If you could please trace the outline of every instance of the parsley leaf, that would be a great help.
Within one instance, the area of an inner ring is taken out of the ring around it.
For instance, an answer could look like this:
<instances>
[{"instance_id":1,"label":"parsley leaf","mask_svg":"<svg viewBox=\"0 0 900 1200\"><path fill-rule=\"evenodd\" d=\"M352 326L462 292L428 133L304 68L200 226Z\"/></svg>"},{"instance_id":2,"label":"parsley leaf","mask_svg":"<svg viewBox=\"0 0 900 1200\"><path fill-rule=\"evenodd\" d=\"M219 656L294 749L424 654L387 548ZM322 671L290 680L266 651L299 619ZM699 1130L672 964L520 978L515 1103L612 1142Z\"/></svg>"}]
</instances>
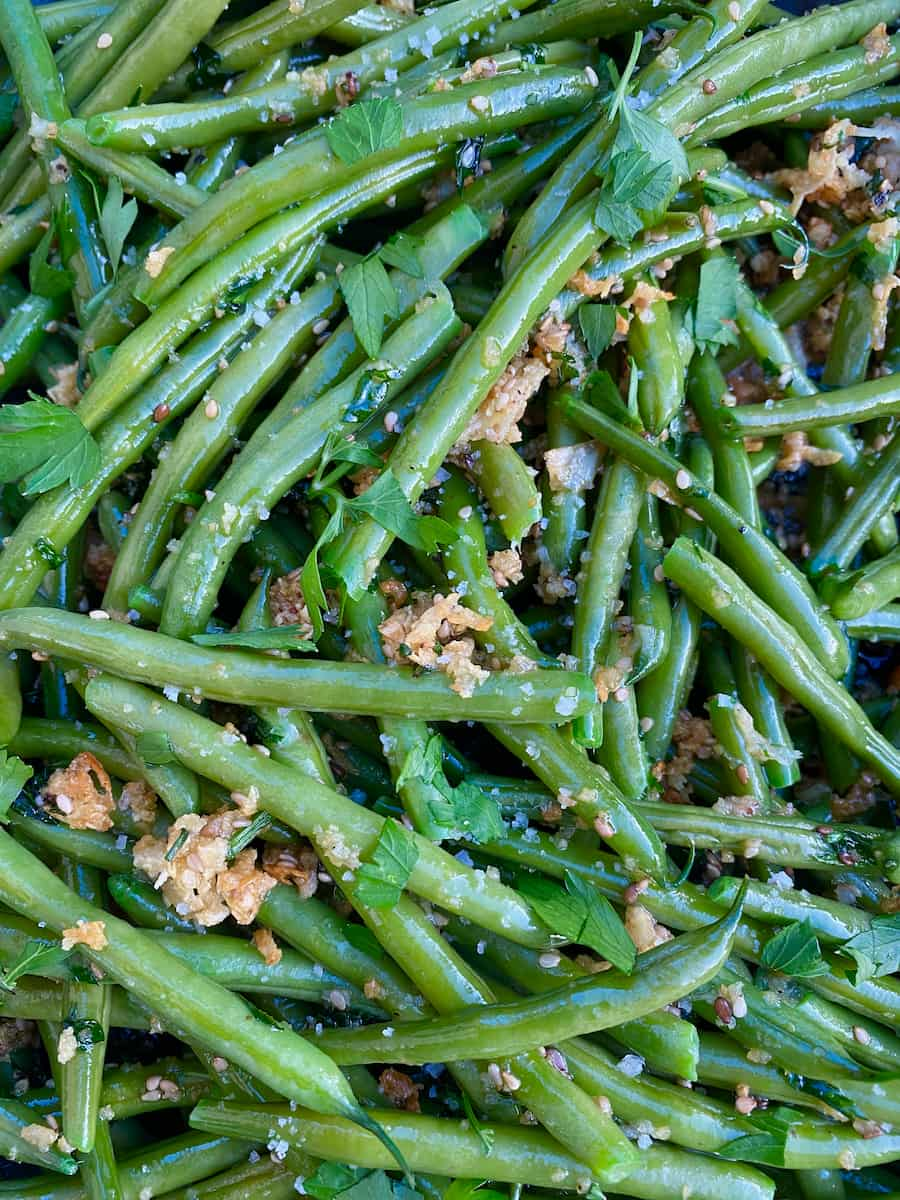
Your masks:
<instances>
[{"instance_id":1,"label":"parsley leaf","mask_svg":"<svg viewBox=\"0 0 900 1200\"><path fill-rule=\"evenodd\" d=\"M16 756L9 756L5 750L0 749L0 821L3 821L10 807L18 797L24 786L33 775L33 771L31 767Z\"/></svg>"},{"instance_id":2,"label":"parsley leaf","mask_svg":"<svg viewBox=\"0 0 900 1200\"><path fill-rule=\"evenodd\" d=\"M670 171L666 194L655 202L661 205L667 198L668 192L690 176L690 170L684 148L668 127L645 112L623 105L619 114L619 124L613 148L613 154L634 150L646 152L654 164L666 165Z\"/></svg>"},{"instance_id":3,"label":"parsley leaf","mask_svg":"<svg viewBox=\"0 0 900 1200\"><path fill-rule=\"evenodd\" d=\"M808 919L801 922L793 922L768 940L761 955L761 964L768 968L796 978L812 977L828 973L828 967L822 959L818 941Z\"/></svg>"},{"instance_id":4,"label":"parsley leaf","mask_svg":"<svg viewBox=\"0 0 900 1200\"><path fill-rule=\"evenodd\" d=\"M900 913L889 916L873 918L870 928L856 935L839 947L839 952L853 957L856 961L855 980L857 984L870 979L892 974L900 970Z\"/></svg>"},{"instance_id":5,"label":"parsley leaf","mask_svg":"<svg viewBox=\"0 0 900 1200\"><path fill-rule=\"evenodd\" d=\"M395 98L380 98L361 101L345 109L325 127L325 134L332 152L343 162L351 165L377 152L398 146L403 135L402 108Z\"/></svg>"},{"instance_id":6,"label":"parsley leaf","mask_svg":"<svg viewBox=\"0 0 900 1200\"><path fill-rule=\"evenodd\" d=\"M137 201L133 198L123 204L124 193L121 181L116 176L110 176L106 195L99 216L101 230L114 275L117 271L125 241L138 215Z\"/></svg>"},{"instance_id":7,"label":"parsley leaf","mask_svg":"<svg viewBox=\"0 0 900 1200\"><path fill-rule=\"evenodd\" d=\"M579 312L579 322L590 356L596 360L602 355L611 343L616 327L616 306L599 303L581 305Z\"/></svg>"},{"instance_id":8,"label":"parsley leaf","mask_svg":"<svg viewBox=\"0 0 900 1200\"><path fill-rule=\"evenodd\" d=\"M46 399L32 395L32 400L20 404L0 406L0 482L11 482L25 477L20 489L25 496L45 492L67 481L74 487L81 487L97 474L100 464L100 453L96 442L74 411L54 404Z\"/></svg>"},{"instance_id":9,"label":"parsley leaf","mask_svg":"<svg viewBox=\"0 0 900 1200\"><path fill-rule=\"evenodd\" d=\"M52 221L32 253L29 262L29 280L30 290L36 294L49 299L64 295L71 289L75 278L72 272L61 266L52 265L49 261L49 255L56 232L54 221Z\"/></svg>"},{"instance_id":10,"label":"parsley leaf","mask_svg":"<svg viewBox=\"0 0 900 1200\"><path fill-rule=\"evenodd\" d=\"M567 870L564 877L565 890L546 878L538 876L525 876L520 880L519 890L550 930L571 942L588 946L627 974L632 971L636 956L635 948L622 922L608 900L589 884Z\"/></svg>"},{"instance_id":11,"label":"parsley leaf","mask_svg":"<svg viewBox=\"0 0 900 1200\"><path fill-rule=\"evenodd\" d=\"M595 223L619 243L627 243L643 228L643 219L639 211L654 210L668 198L672 176L672 168L668 162L656 162L646 150L628 149L614 154L608 165L607 176L601 189L595 213Z\"/></svg>"},{"instance_id":12,"label":"parsley leaf","mask_svg":"<svg viewBox=\"0 0 900 1200\"><path fill-rule=\"evenodd\" d=\"M315 649L315 643L300 636L301 625L285 625L249 630L191 635L191 641L201 646L229 646L254 649L302 650L306 651Z\"/></svg>"},{"instance_id":13,"label":"parsley leaf","mask_svg":"<svg viewBox=\"0 0 900 1200\"><path fill-rule=\"evenodd\" d=\"M777 1167L784 1165L785 1135L776 1133L759 1133L746 1135L733 1140L718 1148L716 1152L718 1157L734 1161L750 1162Z\"/></svg>"},{"instance_id":14,"label":"parsley leaf","mask_svg":"<svg viewBox=\"0 0 900 1200\"><path fill-rule=\"evenodd\" d=\"M300 586L313 628L314 639L319 638L324 630L323 614L328 608L328 603L321 577L318 559L319 552L326 545L337 538L343 529L346 512L346 503L342 497L337 496L337 506L309 554L301 571Z\"/></svg>"},{"instance_id":15,"label":"parsley leaf","mask_svg":"<svg viewBox=\"0 0 900 1200\"><path fill-rule=\"evenodd\" d=\"M388 242L383 245L378 254L382 261L388 265L394 267L415 278L423 278L425 273L419 256L419 252L423 244L423 238L402 232L398 232Z\"/></svg>"},{"instance_id":16,"label":"parsley leaf","mask_svg":"<svg viewBox=\"0 0 900 1200\"><path fill-rule=\"evenodd\" d=\"M399 311L395 289L381 260L376 256L371 256L358 263L344 269L340 276L340 286L356 336L369 357L375 357L381 348L385 320L397 316Z\"/></svg>"},{"instance_id":17,"label":"parsley leaf","mask_svg":"<svg viewBox=\"0 0 900 1200\"><path fill-rule=\"evenodd\" d=\"M463 781L455 787L450 784L443 771L442 741L439 735L432 734L424 744L414 746L407 755L395 785L398 790L410 781L418 781L434 793L428 800L429 812L435 823L446 829L448 837L459 836L480 844L498 839L504 835L505 828L499 807L495 799L473 784Z\"/></svg>"},{"instance_id":18,"label":"parsley leaf","mask_svg":"<svg viewBox=\"0 0 900 1200\"><path fill-rule=\"evenodd\" d=\"M161 766L178 761L167 734L163 732L145 732L137 735L135 742L136 752L147 766Z\"/></svg>"},{"instance_id":19,"label":"parsley leaf","mask_svg":"<svg viewBox=\"0 0 900 1200\"><path fill-rule=\"evenodd\" d=\"M362 864L357 873L356 896L361 903L374 908L391 908L398 902L418 857L418 849L413 838L404 827L393 820L387 819L369 861Z\"/></svg>"},{"instance_id":20,"label":"parsley leaf","mask_svg":"<svg viewBox=\"0 0 900 1200\"><path fill-rule=\"evenodd\" d=\"M64 951L59 943L48 944L36 939L29 939L19 954L0 976L0 985L9 991L13 991L19 979L26 975L43 975L49 971L56 975L56 969L68 960L72 951Z\"/></svg>"},{"instance_id":21,"label":"parsley leaf","mask_svg":"<svg viewBox=\"0 0 900 1200\"><path fill-rule=\"evenodd\" d=\"M387 530L415 548L431 553L441 544L447 544L452 541L455 535L451 526L441 519L431 516L421 516L415 512L396 478L390 470L386 468L366 491L347 504L351 511L364 513L370 516Z\"/></svg>"},{"instance_id":22,"label":"parsley leaf","mask_svg":"<svg viewBox=\"0 0 900 1200\"><path fill-rule=\"evenodd\" d=\"M691 332L698 349L702 351L715 350L724 345L736 343L737 337L733 324L737 311L737 289L739 278L739 269L736 262L727 255L707 260L701 267L697 299L693 311Z\"/></svg>"},{"instance_id":23,"label":"parsley leaf","mask_svg":"<svg viewBox=\"0 0 900 1200\"><path fill-rule=\"evenodd\" d=\"M366 1168L355 1168L339 1163L321 1162L313 1174L305 1178L303 1184L305 1192L319 1200L332 1200L339 1193L347 1189L359 1180L365 1178L367 1173Z\"/></svg>"}]
</instances>

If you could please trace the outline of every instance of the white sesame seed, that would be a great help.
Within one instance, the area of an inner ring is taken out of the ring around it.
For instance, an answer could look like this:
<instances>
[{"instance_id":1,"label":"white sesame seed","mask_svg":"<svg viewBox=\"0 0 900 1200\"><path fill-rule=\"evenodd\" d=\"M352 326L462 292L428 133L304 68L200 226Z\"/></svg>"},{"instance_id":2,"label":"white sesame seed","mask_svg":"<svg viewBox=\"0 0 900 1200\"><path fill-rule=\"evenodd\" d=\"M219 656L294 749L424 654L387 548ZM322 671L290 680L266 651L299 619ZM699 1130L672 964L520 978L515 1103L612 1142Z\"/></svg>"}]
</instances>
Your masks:
<instances>
[{"instance_id":1,"label":"white sesame seed","mask_svg":"<svg viewBox=\"0 0 900 1200\"><path fill-rule=\"evenodd\" d=\"M599 87L599 78L597 72L588 64L584 69L583 73L588 83L593 87Z\"/></svg>"},{"instance_id":2,"label":"white sesame seed","mask_svg":"<svg viewBox=\"0 0 900 1200\"><path fill-rule=\"evenodd\" d=\"M679 490L685 490L689 488L691 484L691 476L686 470L681 469L676 473L675 482Z\"/></svg>"},{"instance_id":3,"label":"white sesame seed","mask_svg":"<svg viewBox=\"0 0 900 1200\"><path fill-rule=\"evenodd\" d=\"M110 47L113 41L112 36L108 33L102 33L98 38L96 44L97 48L102 50Z\"/></svg>"},{"instance_id":4,"label":"white sesame seed","mask_svg":"<svg viewBox=\"0 0 900 1200\"><path fill-rule=\"evenodd\" d=\"M216 418L219 414L219 406L214 397L210 396L205 405L204 409L204 413L207 418L211 420Z\"/></svg>"}]
</instances>

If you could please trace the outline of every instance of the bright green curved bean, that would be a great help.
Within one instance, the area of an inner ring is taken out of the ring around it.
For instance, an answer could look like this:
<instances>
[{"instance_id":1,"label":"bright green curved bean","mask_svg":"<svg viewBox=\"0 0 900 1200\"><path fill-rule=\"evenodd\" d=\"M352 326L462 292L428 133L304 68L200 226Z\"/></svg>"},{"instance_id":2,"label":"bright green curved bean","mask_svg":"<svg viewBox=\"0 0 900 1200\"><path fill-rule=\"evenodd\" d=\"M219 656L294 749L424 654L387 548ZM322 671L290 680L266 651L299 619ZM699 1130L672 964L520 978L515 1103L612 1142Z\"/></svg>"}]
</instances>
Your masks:
<instances>
[{"instance_id":1,"label":"bright green curved bean","mask_svg":"<svg viewBox=\"0 0 900 1200\"><path fill-rule=\"evenodd\" d=\"M794 629L761 599L752 593L733 571L703 549L679 538L664 560L665 573L701 608L753 654L778 683L799 700L825 729L871 765L893 791L900 791L900 753L874 729L855 701L823 668L820 662Z\"/></svg>"},{"instance_id":2,"label":"bright green curved bean","mask_svg":"<svg viewBox=\"0 0 900 1200\"><path fill-rule=\"evenodd\" d=\"M823 608L802 573L761 533L746 523L736 511L670 455L574 397L567 397L565 404L567 414L586 431L602 440L612 449L651 479L658 479L674 502L692 508L709 527L731 559L753 582L759 593L805 640L821 663L837 677L846 669L848 658L846 642L837 626Z\"/></svg>"},{"instance_id":3,"label":"bright green curved bean","mask_svg":"<svg viewBox=\"0 0 900 1200\"><path fill-rule=\"evenodd\" d=\"M145 689L104 677L91 680L87 695L88 708L96 712L118 712L120 723L137 731L167 732L178 759L231 790L257 786L263 807L307 837L321 824L326 811L328 824L334 823L360 851L375 844L384 820L308 777L299 788L294 773L241 744L230 744L220 727L185 709L157 699L155 694ZM496 881L476 876L445 852L424 839L416 838L419 856L410 876L408 887L439 905L469 917L488 928L501 927L506 937L531 945L545 945L547 935L534 921L526 904L513 892ZM131 704L131 712L121 712L123 704Z\"/></svg>"}]
</instances>

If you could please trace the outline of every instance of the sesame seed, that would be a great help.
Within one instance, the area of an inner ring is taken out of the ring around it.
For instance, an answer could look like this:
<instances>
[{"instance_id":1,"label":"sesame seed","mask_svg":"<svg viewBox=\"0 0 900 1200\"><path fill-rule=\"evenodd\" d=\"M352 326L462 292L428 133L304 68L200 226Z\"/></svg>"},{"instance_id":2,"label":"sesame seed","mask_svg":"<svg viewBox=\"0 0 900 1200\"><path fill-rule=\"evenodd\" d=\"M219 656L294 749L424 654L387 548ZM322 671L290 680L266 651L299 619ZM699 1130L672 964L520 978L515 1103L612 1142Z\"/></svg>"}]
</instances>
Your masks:
<instances>
[{"instance_id":1,"label":"sesame seed","mask_svg":"<svg viewBox=\"0 0 900 1200\"><path fill-rule=\"evenodd\" d=\"M96 609L89 612L89 618L95 620L107 620L111 619L109 613L101 609Z\"/></svg>"},{"instance_id":2,"label":"sesame seed","mask_svg":"<svg viewBox=\"0 0 900 1200\"><path fill-rule=\"evenodd\" d=\"M715 82L712 79L708 78L703 80L702 85L702 90L705 95L714 95L718 90Z\"/></svg>"},{"instance_id":3,"label":"sesame seed","mask_svg":"<svg viewBox=\"0 0 900 1200\"><path fill-rule=\"evenodd\" d=\"M96 44L97 48L102 50L110 47L113 41L112 36L108 33L102 33L98 38Z\"/></svg>"},{"instance_id":4,"label":"sesame seed","mask_svg":"<svg viewBox=\"0 0 900 1200\"><path fill-rule=\"evenodd\" d=\"M161 423L169 417L170 413L170 406L165 403L160 403L153 409L152 418L155 423Z\"/></svg>"},{"instance_id":5,"label":"sesame seed","mask_svg":"<svg viewBox=\"0 0 900 1200\"><path fill-rule=\"evenodd\" d=\"M675 479L676 486L680 490L685 490L689 488L691 484L691 476L686 470L680 469L677 473Z\"/></svg>"},{"instance_id":6,"label":"sesame seed","mask_svg":"<svg viewBox=\"0 0 900 1200\"><path fill-rule=\"evenodd\" d=\"M741 10L740 5L737 0L733 0L728 6L728 14L730 19L735 22L739 20L741 16Z\"/></svg>"},{"instance_id":7,"label":"sesame seed","mask_svg":"<svg viewBox=\"0 0 900 1200\"><path fill-rule=\"evenodd\" d=\"M584 69L584 76L588 83L593 87L599 87L599 77L594 68L587 64Z\"/></svg>"}]
</instances>

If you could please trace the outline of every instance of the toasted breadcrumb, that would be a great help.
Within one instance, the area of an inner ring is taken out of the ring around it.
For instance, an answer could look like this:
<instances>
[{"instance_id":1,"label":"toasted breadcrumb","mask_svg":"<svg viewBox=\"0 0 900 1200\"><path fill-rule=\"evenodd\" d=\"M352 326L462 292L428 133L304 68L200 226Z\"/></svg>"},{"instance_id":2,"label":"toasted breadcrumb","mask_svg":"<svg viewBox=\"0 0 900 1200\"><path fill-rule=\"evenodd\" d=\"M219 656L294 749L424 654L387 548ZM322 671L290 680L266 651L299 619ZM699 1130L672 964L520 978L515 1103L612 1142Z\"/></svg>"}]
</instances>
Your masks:
<instances>
[{"instance_id":1,"label":"toasted breadcrumb","mask_svg":"<svg viewBox=\"0 0 900 1200\"><path fill-rule=\"evenodd\" d=\"M73 1026L65 1026L60 1032L57 1042L57 1060L60 1064L64 1065L69 1062L75 1057L78 1048L77 1041Z\"/></svg>"},{"instance_id":2,"label":"toasted breadcrumb","mask_svg":"<svg viewBox=\"0 0 900 1200\"><path fill-rule=\"evenodd\" d=\"M319 860L310 846L298 844L287 846L265 845L263 852L263 869L278 882L293 885L302 899L310 898L317 891Z\"/></svg>"},{"instance_id":3,"label":"toasted breadcrumb","mask_svg":"<svg viewBox=\"0 0 900 1200\"><path fill-rule=\"evenodd\" d=\"M264 927L255 930L253 934L252 939L254 945L266 964L270 966L278 964L283 956L283 952L276 942L273 934L270 929Z\"/></svg>"},{"instance_id":4,"label":"toasted breadcrumb","mask_svg":"<svg viewBox=\"0 0 900 1200\"><path fill-rule=\"evenodd\" d=\"M874 302L872 317L872 345L875 350L883 350L885 345L888 311L891 294L900 287L900 279L896 274L890 273L873 283L872 294Z\"/></svg>"},{"instance_id":5,"label":"toasted breadcrumb","mask_svg":"<svg viewBox=\"0 0 900 1200\"><path fill-rule=\"evenodd\" d=\"M386 1068L379 1076L378 1083L379 1089L392 1106L413 1113L421 1112L419 1097L422 1085L416 1083L407 1075L403 1072L394 1068Z\"/></svg>"},{"instance_id":6,"label":"toasted breadcrumb","mask_svg":"<svg viewBox=\"0 0 900 1200\"><path fill-rule=\"evenodd\" d=\"M161 889L165 901L181 915L206 927L219 924L231 914L240 924L248 924L254 919L265 896L277 881L271 876L255 867L256 849L249 848L241 852L229 866L228 859L229 840L235 831L248 825L248 818L237 809L225 809L206 817L199 814L184 814L170 826L165 840L145 835L134 846L134 865L149 876L157 889ZM174 849L182 832L188 836Z\"/></svg>"},{"instance_id":7,"label":"toasted breadcrumb","mask_svg":"<svg viewBox=\"0 0 900 1200\"><path fill-rule=\"evenodd\" d=\"M112 814L115 804L109 777L101 762L91 753L86 751L77 755L66 768L59 769L53 772L43 790L43 795L55 802L54 816L70 828L106 831L113 825Z\"/></svg>"},{"instance_id":8,"label":"toasted breadcrumb","mask_svg":"<svg viewBox=\"0 0 900 1200\"><path fill-rule=\"evenodd\" d=\"M38 1149L45 1152L55 1145L59 1137L59 1132L47 1125L37 1124L28 1124L21 1131L21 1138ZM59 1058L60 1063L70 1061L71 1055L68 1059ZM72 1033L71 1028L67 1028L64 1032ZM71 1039L74 1041L74 1034Z\"/></svg>"},{"instance_id":9,"label":"toasted breadcrumb","mask_svg":"<svg viewBox=\"0 0 900 1200\"><path fill-rule=\"evenodd\" d=\"M504 588L511 584L517 584L523 580L522 560L519 553L514 547L494 552L489 559L489 566L496 585L500 588Z\"/></svg>"},{"instance_id":10,"label":"toasted breadcrumb","mask_svg":"<svg viewBox=\"0 0 900 1200\"><path fill-rule=\"evenodd\" d=\"M568 280L567 287L584 296L604 300L614 294L622 293L624 287L624 282L621 276L614 275L599 279L594 278L581 268Z\"/></svg>"},{"instance_id":11,"label":"toasted breadcrumb","mask_svg":"<svg viewBox=\"0 0 900 1200\"><path fill-rule=\"evenodd\" d=\"M517 422L524 416L529 401L537 392L550 371L546 363L530 355L520 354L513 359L491 389L469 423L456 448L463 449L472 442L483 439L497 444L518 442L523 439Z\"/></svg>"},{"instance_id":12,"label":"toasted breadcrumb","mask_svg":"<svg viewBox=\"0 0 900 1200\"><path fill-rule=\"evenodd\" d=\"M804 431L794 431L783 436L779 458L776 464L776 470L784 472L795 472L806 462L816 466L828 466L840 460L842 456L840 452L820 449L810 444L807 435Z\"/></svg>"},{"instance_id":13,"label":"toasted breadcrumb","mask_svg":"<svg viewBox=\"0 0 900 1200\"><path fill-rule=\"evenodd\" d=\"M219 873L216 882L217 891L227 906L230 913L239 924L250 924L255 918L264 899L277 882L274 878L256 867L257 851L251 847L237 853L228 869Z\"/></svg>"},{"instance_id":14,"label":"toasted breadcrumb","mask_svg":"<svg viewBox=\"0 0 900 1200\"><path fill-rule=\"evenodd\" d=\"M592 487L601 462L602 448L599 442L592 441L550 449L544 452L544 461L549 486L552 492L584 492Z\"/></svg>"},{"instance_id":15,"label":"toasted breadcrumb","mask_svg":"<svg viewBox=\"0 0 900 1200\"><path fill-rule=\"evenodd\" d=\"M810 201L824 205L841 205L851 193L869 183L872 176L852 161L855 148L853 136L857 128L846 119L833 124L821 134L815 137L810 146L806 168L790 168L774 171L773 178L791 191L793 198L791 210L795 215L804 203Z\"/></svg>"},{"instance_id":16,"label":"toasted breadcrumb","mask_svg":"<svg viewBox=\"0 0 900 1200\"><path fill-rule=\"evenodd\" d=\"M327 827L318 827L313 831L314 837L322 855L337 866L353 870L357 869L361 864L360 848L348 843L344 834L337 826L331 825Z\"/></svg>"},{"instance_id":17,"label":"toasted breadcrumb","mask_svg":"<svg viewBox=\"0 0 900 1200\"><path fill-rule=\"evenodd\" d=\"M625 924L626 930L639 954L673 939L673 935L670 930L655 920L649 911L642 904L627 904L625 911Z\"/></svg>"},{"instance_id":18,"label":"toasted breadcrumb","mask_svg":"<svg viewBox=\"0 0 900 1200\"><path fill-rule=\"evenodd\" d=\"M669 301L675 299L673 294L643 280L638 280L633 290L624 302L624 306L632 310L637 318L644 324L654 321L653 305L660 301Z\"/></svg>"},{"instance_id":19,"label":"toasted breadcrumb","mask_svg":"<svg viewBox=\"0 0 900 1200\"><path fill-rule=\"evenodd\" d=\"M63 930L61 944L63 950L68 951L78 944L82 944L95 951L102 951L108 944L105 932L105 922L101 920L87 922L81 921L74 926Z\"/></svg>"},{"instance_id":20,"label":"toasted breadcrumb","mask_svg":"<svg viewBox=\"0 0 900 1200\"><path fill-rule=\"evenodd\" d=\"M475 60L462 72L459 82L463 84L470 83L480 79L492 78L498 73L498 64L493 57L487 56Z\"/></svg>"},{"instance_id":21,"label":"toasted breadcrumb","mask_svg":"<svg viewBox=\"0 0 900 1200\"><path fill-rule=\"evenodd\" d=\"M298 625L300 636L307 638L313 635L313 626L300 582L301 569L298 568L274 580L269 589L268 604L273 623L277 626L290 625Z\"/></svg>"},{"instance_id":22,"label":"toasted breadcrumb","mask_svg":"<svg viewBox=\"0 0 900 1200\"><path fill-rule=\"evenodd\" d=\"M50 367L50 372L56 380L55 384L47 389L46 395L54 403L67 408L74 408L80 399L81 395L78 384L79 363L74 362L55 365Z\"/></svg>"},{"instance_id":23,"label":"toasted breadcrumb","mask_svg":"<svg viewBox=\"0 0 900 1200\"><path fill-rule=\"evenodd\" d=\"M490 672L476 663L474 657L476 649L474 640L470 638L461 638L446 643L436 662L437 667L448 676L452 690L466 699L473 695L476 688L488 678Z\"/></svg>"},{"instance_id":24,"label":"toasted breadcrumb","mask_svg":"<svg viewBox=\"0 0 900 1200\"><path fill-rule=\"evenodd\" d=\"M152 828L156 818L158 797L146 782L142 780L134 780L125 784L119 796L118 807L120 811L129 813L136 824L140 827L147 830Z\"/></svg>"},{"instance_id":25,"label":"toasted breadcrumb","mask_svg":"<svg viewBox=\"0 0 900 1200\"><path fill-rule=\"evenodd\" d=\"M147 274L152 278L157 278L162 271L168 258L174 253L175 247L171 246L165 247L165 246L150 250L145 260L144 267Z\"/></svg>"},{"instance_id":26,"label":"toasted breadcrumb","mask_svg":"<svg viewBox=\"0 0 900 1200\"><path fill-rule=\"evenodd\" d=\"M874 27L859 41L865 50L864 62L868 65L872 65L888 55L891 50L891 41L888 35L885 22L881 22Z\"/></svg>"},{"instance_id":27,"label":"toasted breadcrumb","mask_svg":"<svg viewBox=\"0 0 900 1200\"><path fill-rule=\"evenodd\" d=\"M879 253L886 253L891 247L900 232L900 225L896 217L892 216L878 222L873 222L867 230L866 237Z\"/></svg>"},{"instance_id":28,"label":"toasted breadcrumb","mask_svg":"<svg viewBox=\"0 0 900 1200\"><path fill-rule=\"evenodd\" d=\"M708 719L693 716L688 710L682 710L678 715L673 732L674 756L663 765L662 773L666 786L665 799L678 801L686 798L688 776L696 760L703 760L712 757L717 745Z\"/></svg>"},{"instance_id":29,"label":"toasted breadcrumb","mask_svg":"<svg viewBox=\"0 0 900 1200\"><path fill-rule=\"evenodd\" d=\"M872 772L863 771L855 782L843 796L833 795L831 802L831 811L835 821L849 821L874 807L877 802L877 778Z\"/></svg>"},{"instance_id":30,"label":"toasted breadcrumb","mask_svg":"<svg viewBox=\"0 0 900 1200\"><path fill-rule=\"evenodd\" d=\"M396 609L379 626L385 653L391 662L412 662L425 667L436 667L442 647L466 630L485 631L493 625L493 618L478 613L461 605L459 593L451 592L445 597L438 592L432 597L420 592L414 596L412 603Z\"/></svg>"}]
</instances>

